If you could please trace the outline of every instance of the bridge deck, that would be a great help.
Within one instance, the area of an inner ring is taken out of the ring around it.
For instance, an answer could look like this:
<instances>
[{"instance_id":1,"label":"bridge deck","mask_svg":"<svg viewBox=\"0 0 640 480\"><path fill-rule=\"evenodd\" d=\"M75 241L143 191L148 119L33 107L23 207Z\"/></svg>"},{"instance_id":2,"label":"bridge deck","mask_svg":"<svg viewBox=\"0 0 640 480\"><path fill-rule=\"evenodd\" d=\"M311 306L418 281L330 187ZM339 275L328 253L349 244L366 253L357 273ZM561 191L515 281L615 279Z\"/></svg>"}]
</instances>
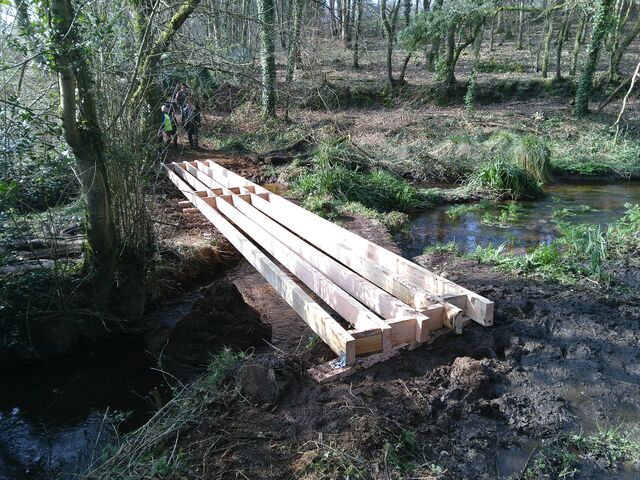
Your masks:
<instances>
[{"instance_id":1,"label":"bridge deck","mask_svg":"<svg viewBox=\"0 0 640 480\"><path fill-rule=\"evenodd\" d=\"M222 167L211 160L163 165L169 177L189 201L180 203L186 213L201 212L265 278L310 327L338 356L337 360L314 368L311 373L319 382L334 379L388 358L400 350L414 348L449 330L461 333L463 326L472 321L488 326L493 324L493 302L322 218ZM282 270L282 265L344 320L345 327L316 302Z\"/></svg>"}]
</instances>

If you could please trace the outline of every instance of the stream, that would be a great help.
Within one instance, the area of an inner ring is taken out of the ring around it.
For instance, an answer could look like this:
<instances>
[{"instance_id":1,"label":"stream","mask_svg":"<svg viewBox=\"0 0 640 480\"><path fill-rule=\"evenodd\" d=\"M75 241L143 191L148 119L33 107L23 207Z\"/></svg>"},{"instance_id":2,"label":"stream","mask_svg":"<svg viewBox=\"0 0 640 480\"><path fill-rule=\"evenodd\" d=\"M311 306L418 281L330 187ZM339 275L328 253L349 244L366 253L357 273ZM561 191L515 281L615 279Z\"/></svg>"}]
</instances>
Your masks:
<instances>
[{"instance_id":1,"label":"stream","mask_svg":"<svg viewBox=\"0 0 640 480\"><path fill-rule=\"evenodd\" d=\"M156 409L154 403L163 391L163 376L154 369L156 363L145 353L142 339L125 337L99 342L89 350L73 352L53 361L40 362L0 371L0 480L51 480L76 478L76 474L84 472L94 461L99 460L103 449L114 437L114 422L118 424L118 433L130 431L142 425Z\"/></svg>"},{"instance_id":2,"label":"stream","mask_svg":"<svg viewBox=\"0 0 640 480\"><path fill-rule=\"evenodd\" d=\"M422 254L425 248L432 245L453 242L463 252L469 252L480 246L507 244L508 250L514 253L522 253L526 249L542 243L549 243L558 235L556 220L574 223L584 223L605 225L620 218L625 212L624 204L640 204L640 182L607 185L595 184L562 184L550 185L545 188L546 195L542 200L532 201L470 204L471 209L455 217L448 213L452 207L448 205L414 215L410 220L409 227L394 237L407 257L411 258ZM505 219L509 203L515 204L514 215Z\"/></svg>"}]
</instances>

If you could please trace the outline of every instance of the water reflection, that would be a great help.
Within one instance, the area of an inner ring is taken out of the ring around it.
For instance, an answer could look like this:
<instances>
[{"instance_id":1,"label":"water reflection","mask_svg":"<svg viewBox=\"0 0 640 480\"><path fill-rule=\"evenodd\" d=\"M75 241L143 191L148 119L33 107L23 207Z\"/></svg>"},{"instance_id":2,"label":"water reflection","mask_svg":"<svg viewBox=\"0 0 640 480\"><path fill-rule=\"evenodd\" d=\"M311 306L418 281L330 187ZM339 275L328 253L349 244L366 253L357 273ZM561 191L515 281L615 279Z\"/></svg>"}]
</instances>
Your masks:
<instances>
[{"instance_id":1,"label":"water reflection","mask_svg":"<svg viewBox=\"0 0 640 480\"><path fill-rule=\"evenodd\" d=\"M620 217L624 212L626 203L640 203L640 183L609 185L551 185L546 188L547 196L539 201L520 202L521 210L514 221L502 222L499 219L505 208L505 204L490 204L463 214L456 219L447 214L450 206L442 207L416 215L412 220L407 231L397 235L396 239L408 257L420 255L426 246L441 243L455 242L458 247L467 253L479 246L507 244L510 251L520 253L525 249L541 243L550 243L558 233L553 213L564 209L569 214L562 219L574 223L606 224Z\"/></svg>"}]
</instances>

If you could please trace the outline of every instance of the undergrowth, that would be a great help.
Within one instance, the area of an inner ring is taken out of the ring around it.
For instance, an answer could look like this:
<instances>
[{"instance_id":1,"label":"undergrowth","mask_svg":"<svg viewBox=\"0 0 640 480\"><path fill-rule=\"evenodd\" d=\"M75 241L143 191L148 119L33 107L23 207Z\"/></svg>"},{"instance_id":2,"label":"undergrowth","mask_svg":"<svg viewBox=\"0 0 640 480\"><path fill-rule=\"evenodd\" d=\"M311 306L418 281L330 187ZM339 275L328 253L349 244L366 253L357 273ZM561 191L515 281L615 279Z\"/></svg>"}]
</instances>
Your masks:
<instances>
[{"instance_id":1,"label":"undergrowth","mask_svg":"<svg viewBox=\"0 0 640 480\"><path fill-rule=\"evenodd\" d=\"M359 170L350 170L340 165L320 166L314 170L304 174L296 181L294 185L298 192L304 196L313 195L328 196L343 201L354 201L371 208L386 212L393 211L408 211L417 210L425 204L418 189L387 171L381 170L375 170L368 172L363 172Z\"/></svg>"},{"instance_id":2,"label":"undergrowth","mask_svg":"<svg viewBox=\"0 0 640 480\"><path fill-rule=\"evenodd\" d=\"M206 375L191 384L174 389L174 397L158 410L148 422L137 430L117 438L118 442L108 446L103 450L100 464L81 477L85 480L110 480L115 478L123 480L134 480L164 478L183 478L190 462L185 452L175 448L181 432L191 425L197 424L206 412L236 397L237 392L232 383L226 381L237 364L245 358L244 354L225 349L211 359Z\"/></svg>"},{"instance_id":3,"label":"undergrowth","mask_svg":"<svg viewBox=\"0 0 640 480\"><path fill-rule=\"evenodd\" d=\"M640 178L640 142L626 137L621 138L616 141L607 132L586 132L566 138L559 136L552 137L551 143L552 149L552 167L556 174L576 175L589 177L608 176L613 176L621 178Z\"/></svg>"},{"instance_id":4,"label":"undergrowth","mask_svg":"<svg viewBox=\"0 0 640 480\"><path fill-rule=\"evenodd\" d=\"M499 198L521 199L522 198L538 198L542 196L543 192L539 183L521 167L517 165L504 160L500 160L494 163L487 163L481 166L469 181L469 186L472 190L481 191L485 191Z\"/></svg>"},{"instance_id":5,"label":"undergrowth","mask_svg":"<svg viewBox=\"0 0 640 480\"><path fill-rule=\"evenodd\" d=\"M588 463L603 471L613 474L617 472L621 464L627 463L636 464L640 463L640 443L635 436L619 427L599 427L597 431L591 434L585 434L581 432L567 434L544 441L534 454L530 463L524 472L521 478L528 480L543 478L574 478L579 474L584 463Z\"/></svg>"}]
</instances>

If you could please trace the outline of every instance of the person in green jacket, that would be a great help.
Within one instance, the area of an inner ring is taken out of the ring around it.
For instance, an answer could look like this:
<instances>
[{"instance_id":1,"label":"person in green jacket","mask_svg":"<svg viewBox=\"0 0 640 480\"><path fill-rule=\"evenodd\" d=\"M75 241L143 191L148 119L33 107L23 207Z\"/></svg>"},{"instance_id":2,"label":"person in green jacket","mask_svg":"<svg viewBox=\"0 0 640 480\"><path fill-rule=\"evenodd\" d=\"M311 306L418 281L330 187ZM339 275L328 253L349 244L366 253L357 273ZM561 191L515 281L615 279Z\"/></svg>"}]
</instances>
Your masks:
<instances>
[{"instance_id":1,"label":"person in green jacket","mask_svg":"<svg viewBox=\"0 0 640 480\"><path fill-rule=\"evenodd\" d=\"M166 148L169 144L173 143L173 147L177 149L177 130L175 120L172 115L170 106L164 104L161 108L162 116L162 120L160 128L158 133L161 138L163 143Z\"/></svg>"}]
</instances>

